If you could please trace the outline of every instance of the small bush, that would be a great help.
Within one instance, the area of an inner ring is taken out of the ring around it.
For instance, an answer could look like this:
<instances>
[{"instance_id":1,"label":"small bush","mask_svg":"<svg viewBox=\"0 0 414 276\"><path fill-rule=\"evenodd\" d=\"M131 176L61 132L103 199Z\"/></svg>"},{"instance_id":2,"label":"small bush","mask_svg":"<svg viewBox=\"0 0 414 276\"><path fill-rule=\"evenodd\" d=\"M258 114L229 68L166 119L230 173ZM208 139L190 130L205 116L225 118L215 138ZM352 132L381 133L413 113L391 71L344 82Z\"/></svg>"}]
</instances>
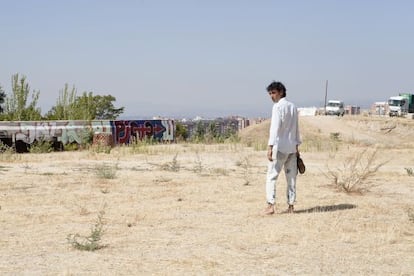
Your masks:
<instances>
[{"instance_id":1,"label":"small bush","mask_svg":"<svg viewBox=\"0 0 414 276\"><path fill-rule=\"evenodd\" d=\"M10 147L9 146L5 144L0 140L0 153L2 153L6 152L12 148Z\"/></svg>"},{"instance_id":2,"label":"small bush","mask_svg":"<svg viewBox=\"0 0 414 276\"><path fill-rule=\"evenodd\" d=\"M249 185L250 181L250 171L251 165L249 159L249 157L245 156L243 159L236 162L236 166L238 166L242 168L243 170L243 175L244 181L245 179L244 185Z\"/></svg>"},{"instance_id":3,"label":"small bush","mask_svg":"<svg viewBox=\"0 0 414 276\"><path fill-rule=\"evenodd\" d=\"M340 141L340 133L338 132L333 132L335 133L330 133L330 139L334 141Z\"/></svg>"},{"instance_id":4,"label":"small bush","mask_svg":"<svg viewBox=\"0 0 414 276\"><path fill-rule=\"evenodd\" d=\"M53 151L52 143L50 141L46 141L42 139L35 141L30 145L29 152L32 153L49 153Z\"/></svg>"},{"instance_id":5,"label":"small bush","mask_svg":"<svg viewBox=\"0 0 414 276\"><path fill-rule=\"evenodd\" d=\"M151 137L150 138L140 139L133 139L129 146L131 148L133 153L140 154L151 154L153 153L151 147L149 146L151 146L158 143L158 141L157 141Z\"/></svg>"},{"instance_id":6,"label":"small bush","mask_svg":"<svg viewBox=\"0 0 414 276\"><path fill-rule=\"evenodd\" d=\"M212 168L211 171L213 174L226 176L228 175L228 171L224 168Z\"/></svg>"},{"instance_id":7,"label":"small bush","mask_svg":"<svg viewBox=\"0 0 414 276\"><path fill-rule=\"evenodd\" d=\"M411 222L414 223L414 209L409 209L408 212L408 217Z\"/></svg>"},{"instance_id":8,"label":"small bush","mask_svg":"<svg viewBox=\"0 0 414 276\"><path fill-rule=\"evenodd\" d=\"M194 165L193 171L198 174L202 174L203 169L202 160L197 150L196 154L195 167Z\"/></svg>"},{"instance_id":9,"label":"small bush","mask_svg":"<svg viewBox=\"0 0 414 276\"><path fill-rule=\"evenodd\" d=\"M63 146L64 147L64 151L75 151L79 150L80 145L79 145L75 142L71 143L69 143Z\"/></svg>"},{"instance_id":10,"label":"small bush","mask_svg":"<svg viewBox=\"0 0 414 276\"><path fill-rule=\"evenodd\" d=\"M405 168L406 171L409 176L414 176L414 173L413 168Z\"/></svg>"},{"instance_id":11,"label":"small bush","mask_svg":"<svg viewBox=\"0 0 414 276\"><path fill-rule=\"evenodd\" d=\"M241 139L237 133L232 133L227 137L225 138L224 142L227 143L240 143L241 141Z\"/></svg>"},{"instance_id":12,"label":"small bush","mask_svg":"<svg viewBox=\"0 0 414 276\"><path fill-rule=\"evenodd\" d=\"M19 155L17 154L16 153L13 147L9 147L9 146L5 144L0 141L0 161L13 161L17 159L18 159Z\"/></svg>"},{"instance_id":13,"label":"small bush","mask_svg":"<svg viewBox=\"0 0 414 276\"><path fill-rule=\"evenodd\" d=\"M170 171L177 172L180 170L180 166L178 161L177 160L178 152L174 157L172 161L161 165L161 169L166 171Z\"/></svg>"},{"instance_id":14,"label":"small bush","mask_svg":"<svg viewBox=\"0 0 414 276\"><path fill-rule=\"evenodd\" d=\"M110 154L112 149L112 147L107 145L93 145L88 148L93 152L97 153L101 153Z\"/></svg>"},{"instance_id":15,"label":"small bush","mask_svg":"<svg viewBox=\"0 0 414 276\"><path fill-rule=\"evenodd\" d=\"M375 164L377 149L369 153L366 149L361 152L348 158L345 160L342 168L331 169L328 167L328 172L326 175L331 181L335 188L341 191L348 193L357 193L361 194L369 190L367 181L370 177L374 176L378 169L386 163L388 162L384 162Z\"/></svg>"},{"instance_id":16,"label":"small bush","mask_svg":"<svg viewBox=\"0 0 414 276\"><path fill-rule=\"evenodd\" d=\"M68 243L74 248L83 251L94 251L105 247L108 245L102 245L101 240L104 233L104 219L103 219L105 212L104 208L105 210L106 204L98 214L97 220L92 228L89 236L83 237L78 234L68 234L67 239Z\"/></svg>"},{"instance_id":17,"label":"small bush","mask_svg":"<svg viewBox=\"0 0 414 276\"><path fill-rule=\"evenodd\" d=\"M104 179L112 179L116 178L116 173L118 169L118 165L117 164L110 166L112 165L102 164L104 165L99 165L95 167L95 172L98 177Z\"/></svg>"}]
</instances>

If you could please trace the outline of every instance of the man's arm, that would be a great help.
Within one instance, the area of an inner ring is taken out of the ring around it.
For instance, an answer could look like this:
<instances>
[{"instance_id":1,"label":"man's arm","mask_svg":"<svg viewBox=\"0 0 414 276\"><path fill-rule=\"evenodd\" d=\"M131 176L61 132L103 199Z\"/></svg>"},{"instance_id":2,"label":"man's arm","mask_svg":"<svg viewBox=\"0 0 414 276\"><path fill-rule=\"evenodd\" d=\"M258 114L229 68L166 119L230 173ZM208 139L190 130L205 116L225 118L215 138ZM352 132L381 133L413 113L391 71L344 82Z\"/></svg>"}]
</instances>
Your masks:
<instances>
[{"instance_id":1,"label":"man's arm","mask_svg":"<svg viewBox=\"0 0 414 276\"><path fill-rule=\"evenodd\" d=\"M299 114L297 108L296 109L296 135L297 141L296 150L298 157L300 153L299 152L299 146L302 142L300 134L299 125Z\"/></svg>"},{"instance_id":2,"label":"man's arm","mask_svg":"<svg viewBox=\"0 0 414 276\"><path fill-rule=\"evenodd\" d=\"M273 107L272 112L271 124L269 133L268 148L267 157L269 161L273 161L272 155L273 151L273 146L276 145L278 132L281 124L280 117L277 107L276 103Z\"/></svg>"}]
</instances>

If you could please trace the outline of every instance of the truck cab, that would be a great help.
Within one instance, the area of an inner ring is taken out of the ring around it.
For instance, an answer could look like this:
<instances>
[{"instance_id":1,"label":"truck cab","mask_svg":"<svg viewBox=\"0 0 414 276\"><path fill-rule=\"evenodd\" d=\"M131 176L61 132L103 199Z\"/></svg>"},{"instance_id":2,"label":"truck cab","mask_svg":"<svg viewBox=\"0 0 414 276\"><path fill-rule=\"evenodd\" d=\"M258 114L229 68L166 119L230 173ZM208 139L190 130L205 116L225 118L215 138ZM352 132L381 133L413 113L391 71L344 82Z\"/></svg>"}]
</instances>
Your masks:
<instances>
[{"instance_id":1,"label":"truck cab","mask_svg":"<svg viewBox=\"0 0 414 276\"><path fill-rule=\"evenodd\" d=\"M408 99L402 96L392 96L394 97L390 97L388 101L389 111L389 115L390 117L394 116L398 116L399 117L404 115L407 114L408 110Z\"/></svg>"},{"instance_id":2,"label":"truck cab","mask_svg":"<svg viewBox=\"0 0 414 276\"><path fill-rule=\"evenodd\" d=\"M344 108L344 104L342 101L338 100L329 100L326 107L326 115L332 115L343 116L345 112Z\"/></svg>"}]
</instances>

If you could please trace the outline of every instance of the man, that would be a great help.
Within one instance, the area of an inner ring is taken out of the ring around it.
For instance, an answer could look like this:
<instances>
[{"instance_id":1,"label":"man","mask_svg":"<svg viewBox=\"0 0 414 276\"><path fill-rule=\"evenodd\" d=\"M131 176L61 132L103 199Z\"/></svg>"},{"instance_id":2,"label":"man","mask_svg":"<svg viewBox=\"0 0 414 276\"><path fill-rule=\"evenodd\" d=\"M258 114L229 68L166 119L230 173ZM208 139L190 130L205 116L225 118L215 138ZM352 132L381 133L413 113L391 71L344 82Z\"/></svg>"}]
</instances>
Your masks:
<instances>
[{"instance_id":1,"label":"man","mask_svg":"<svg viewBox=\"0 0 414 276\"><path fill-rule=\"evenodd\" d=\"M296 106L292 103L286 100L286 87L280 82L273 82L266 88L274 104L272 111L271 124L269 134L267 157L269 161L266 182L266 194L267 206L264 211L264 214L269 215L274 214L275 210L274 206L276 197L276 181L283 167L286 176L287 186L287 193L288 213L293 213L296 194L297 158L297 154L299 154L298 147L301 143L298 122L298 114Z\"/></svg>"}]
</instances>

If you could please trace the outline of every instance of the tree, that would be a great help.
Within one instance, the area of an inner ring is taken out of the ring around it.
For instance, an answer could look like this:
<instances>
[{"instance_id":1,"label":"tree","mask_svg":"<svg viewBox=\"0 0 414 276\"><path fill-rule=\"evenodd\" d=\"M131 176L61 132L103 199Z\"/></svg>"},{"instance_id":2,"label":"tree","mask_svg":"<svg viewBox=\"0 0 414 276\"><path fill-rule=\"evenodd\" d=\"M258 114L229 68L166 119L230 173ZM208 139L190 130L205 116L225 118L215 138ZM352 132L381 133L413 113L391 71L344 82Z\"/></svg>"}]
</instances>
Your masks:
<instances>
[{"instance_id":1,"label":"tree","mask_svg":"<svg viewBox=\"0 0 414 276\"><path fill-rule=\"evenodd\" d=\"M96 106L94 102L94 97L92 92L86 93L88 92L84 92L81 97L77 97L75 101L73 106L73 110L75 115L74 119L79 120L94 120L96 116Z\"/></svg>"},{"instance_id":2,"label":"tree","mask_svg":"<svg viewBox=\"0 0 414 276\"><path fill-rule=\"evenodd\" d=\"M73 108L75 103L76 97L76 89L74 85L70 91L69 92L69 87L66 83L64 89L60 91L59 97L56 103L56 106L53 106L49 112L47 113L45 117L50 120L72 120L76 118L76 115Z\"/></svg>"},{"instance_id":3,"label":"tree","mask_svg":"<svg viewBox=\"0 0 414 276\"><path fill-rule=\"evenodd\" d=\"M188 137L188 131L186 127L182 123L178 122L176 124L176 139L179 141L186 141Z\"/></svg>"},{"instance_id":4,"label":"tree","mask_svg":"<svg viewBox=\"0 0 414 276\"><path fill-rule=\"evenodd\" d=\"M214 121L213 121L208 124L205 136L205 138L208 142L212 142L218 140L219 135L220 137L216 122Z\"/></svg>"},{"instance_id":5,"label":"tree","mask_svg":"<svg viewBox=\"0 0 414 276\"><path fill-rule=\"evenodd\" d=\"M205 125L201 120L196 123L196 124L194 132L192 139L197 142L203 142L205 138L205 136L204 138L206 132L205 127Z\"/></svg>"},{"instance_id":6,"label":"tree","mask_svg":"<svg viewBox=\"0 0 414 276\"><path fill-rule=\"evenodd\" d=\"M92 120L96 119L113 120L117 118L122 113L125 107L117 108L114 107L113 103L116 99L111 95L107 95L103 96L99 95L94 96L92 92L85 92L80 96L76 97L76 90L74 86L70 92L66 83L64 90L61 92L56 104L47 114L46 118L53 120Z\"/></svg>"},{"instance_id":7,"label":"tree","mask_svg":"<svg viewBox=\"0 0 414 276\"><path fill-rule=\"evenodd\" d=\"M1 86L0 84L0 113L3 113L4 110L2 105L3 105L5 101L6 95L4 91Z\"/></svg>"},{"instance_id":8,"label":"tree","mask_svg":"<svg viewBox=\"0 0 414 276\"><path fill-rule=\"evenodd\" d=\"M98 95L94 97L94 102L96 106L95 120L96 119L104 119L115 120L119 115L123 113L124 109L124 107L119 108L115 108L112 102L116 100L116 98L111 95L102 96Z\"/></svg>"},{"instance_id":9,"label":"tree","mask_svg":"<svg viewBox=\"0 0 414 276\"><path fill-rule=\"evenodd\" d=\"M28 97L30 92L30 88L27 82L25 76L19 77L19 73L12 76L12 94L10 97L6 97L4 112L5 114L4 119L12 121L19 120L17 121L32 120L41 120L41 110L37 106L38 98L39 100L40 91L33 91L31 97L31 101L32 102L28 103Z\"/></svg>"}]
</instances>

